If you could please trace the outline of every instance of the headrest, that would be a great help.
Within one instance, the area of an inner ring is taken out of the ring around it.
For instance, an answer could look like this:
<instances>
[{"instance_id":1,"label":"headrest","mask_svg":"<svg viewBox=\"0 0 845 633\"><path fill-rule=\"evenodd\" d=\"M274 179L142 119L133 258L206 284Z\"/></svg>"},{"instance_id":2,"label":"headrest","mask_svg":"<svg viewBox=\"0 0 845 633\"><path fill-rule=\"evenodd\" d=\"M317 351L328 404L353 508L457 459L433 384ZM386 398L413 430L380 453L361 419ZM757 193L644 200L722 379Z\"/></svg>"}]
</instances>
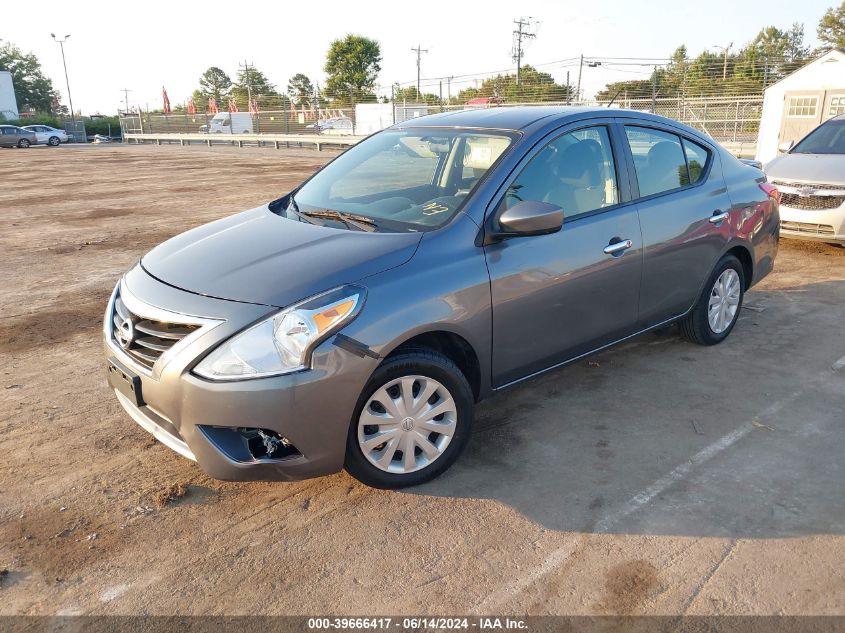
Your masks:
<instances>
[{"instance_id":1,"label":"headrest","mask_svg":"<svg viewBox=\"0 0 845 633\"><path fill-rule=\"evenodd\" d=\"M466 146L463 163L466 168L487 170L504 151L507 147L510 141L506 138L500 137L473 137L466 140Z\"/></svg>"}]
</instances>

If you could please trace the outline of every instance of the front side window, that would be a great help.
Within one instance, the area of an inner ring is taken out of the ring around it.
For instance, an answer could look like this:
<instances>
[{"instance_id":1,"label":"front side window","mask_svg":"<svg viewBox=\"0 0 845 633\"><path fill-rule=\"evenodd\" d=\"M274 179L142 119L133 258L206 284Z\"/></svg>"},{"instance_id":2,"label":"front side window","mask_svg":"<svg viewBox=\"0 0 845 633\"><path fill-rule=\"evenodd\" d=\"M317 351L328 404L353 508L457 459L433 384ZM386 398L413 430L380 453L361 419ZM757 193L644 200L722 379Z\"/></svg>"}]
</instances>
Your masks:
<instances>
[{"instance_id":1,"label":"front side window","mask_svg":"<svg viewBox=\"0 0 845 633\"><path fill-rule=\"evenodd\" d=\"M677 135L653 129L634 126L625 126L626 133L633 157L640 193L644 197L672 190L688 185L690 181L684 150Z\"/></svg>"},{"instance_id":2,"label":"front side window","mask_svg":"<svg viewBox=\"0 0 845 633\"><path fill-rule=\"evenodd\" d=\"M845 154L845 120L829 120L814 130L796 145L790 153L805 154Z\"/></svg>"},{"instance_id":3,"label":"front side window","mask_svg":"<svg viewBox=\"0 0 845 633\"><path fill-rule=\"evenodd\" d=\"M0 129L2 129L2 134L5 135L15 135L15 128L5 127Z\"/></svg>"},{"instance_id":4,"label":"front side window","mask_svg":"<svg viewBox=\"0 0 845 633\"><path fill-rule=\"evenodd\" d=\"M617 204L619 200L614 160L607 128L602 125L564 134L545 146L529 163L509 187L499 208L508 208L522 201L540 201L553 204L563 209L565 218L569 219L599 209Z\"/></svg>"},{"instance_id":5,"label":"front side window","mask_svg":"<svg viewBox=\"0 0 845 633\"><path fill-rule=\"evenodd\" d=\"M477 182L496 162L513 140L513 134L456 129L437 129L431 128L381 132L352 147L303 185L292 198L294 210L302 213L330 211L363 216L376 222L381 230L425 230L441 226L451 219Z\"/></svg>"}]
</instances>

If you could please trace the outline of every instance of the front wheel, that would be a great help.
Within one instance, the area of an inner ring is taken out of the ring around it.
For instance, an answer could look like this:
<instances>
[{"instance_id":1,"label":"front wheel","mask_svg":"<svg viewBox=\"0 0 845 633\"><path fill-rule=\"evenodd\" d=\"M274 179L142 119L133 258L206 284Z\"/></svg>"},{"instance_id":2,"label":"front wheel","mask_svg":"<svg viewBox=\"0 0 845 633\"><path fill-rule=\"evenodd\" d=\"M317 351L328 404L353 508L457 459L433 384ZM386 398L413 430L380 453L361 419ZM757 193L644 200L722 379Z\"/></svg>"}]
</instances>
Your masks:
<instances>
[{"instance_id":1,"label":"front wheel","mask_svg":"<svg viewBox=\"0 0 845 633\"><path fill-rule=\"evenodd\" d=\"M734 255L727 255L719 261L693 310L680 323L682 333L687 340L703 345L715 345L726 339L735 325L741 309L745 287L744 270L739 260Z\"/></svg>"},{"instance_id":2,"label":"front wheel","mask_svg":"<svg viewBox=\"0 0 845 633\"><path fill-rule=\"evenodd\" d=\"M29 140L27 139L21 139L18 144L19 149L20 148L29 148L31 144Z\"/></svg>"},{"instance_id":3,"label":"front wheel","mask_svg":"<svg viewBox=\"0 0 845 633\"><path fill-rule=\"evenodd\" d=\"M439 476L455 462L469 439L473 414L473 398L469 384L461 371L451 360L436 352L421 349L407 351L388 358L374 373L362 393L350 424L347 442L345 467L356 479L372 487L394 489L421 484Z\"/></svg>"}]
</instances>

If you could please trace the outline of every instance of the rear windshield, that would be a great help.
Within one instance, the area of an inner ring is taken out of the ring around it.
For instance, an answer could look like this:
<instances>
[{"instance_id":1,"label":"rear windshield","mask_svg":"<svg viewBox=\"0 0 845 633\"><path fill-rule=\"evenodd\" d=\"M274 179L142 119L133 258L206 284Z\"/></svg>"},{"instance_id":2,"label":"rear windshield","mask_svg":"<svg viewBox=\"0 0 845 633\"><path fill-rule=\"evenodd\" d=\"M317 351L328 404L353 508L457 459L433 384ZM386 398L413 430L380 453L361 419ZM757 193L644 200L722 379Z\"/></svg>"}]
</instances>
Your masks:
<instances>
[{"instance_id":1,"label":"rear windshield","mask_svg":"<svg viewBox=\"0 0 845 633\"><path fill-rule=\"evenodd\" d=\"M791 153L812 154L845 154L845 120L831 120L818 127L797 144Z\"/></svg>"},{"instance_id":2,"label":"rear windshield","mask_svg":"<svg viewBox=\"0 0 845 633\"><path fill-rule=\"evenodd\" d=\"M513 136L505 133L455 129L410 129L381 132L354 146L318 173L295 193L293 205L301 212L337 211L371 219L383 230L429 230L443 225L453 216L476 184L511 144Z\"/></svg>"}]
</instances>

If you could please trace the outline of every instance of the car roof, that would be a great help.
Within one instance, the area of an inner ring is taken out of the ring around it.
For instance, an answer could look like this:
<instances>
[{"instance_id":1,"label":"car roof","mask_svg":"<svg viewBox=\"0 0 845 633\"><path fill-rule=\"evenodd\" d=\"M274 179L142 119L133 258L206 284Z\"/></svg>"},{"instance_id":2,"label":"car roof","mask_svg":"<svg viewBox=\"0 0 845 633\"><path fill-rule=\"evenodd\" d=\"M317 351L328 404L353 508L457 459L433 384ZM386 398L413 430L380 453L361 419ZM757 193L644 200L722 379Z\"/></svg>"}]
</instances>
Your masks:
<instances>
[{"instance_id":1,"label":"car roof","mask_svg":"<svg viewBox=\"0 0 845 633\"><path fill-rule=\"evenodd\" d=\"M669 125L691 136L706 140L709 138L696 129L672 119L646 112L636 110L591 106L506 106L502 107L479 108L433 114L407 120L394 126L399 129L427 127L459 127L534 132L541 128L545 129L567 122L602 117L634 118L640 121Z\"/></svg>"}]
</instances>

